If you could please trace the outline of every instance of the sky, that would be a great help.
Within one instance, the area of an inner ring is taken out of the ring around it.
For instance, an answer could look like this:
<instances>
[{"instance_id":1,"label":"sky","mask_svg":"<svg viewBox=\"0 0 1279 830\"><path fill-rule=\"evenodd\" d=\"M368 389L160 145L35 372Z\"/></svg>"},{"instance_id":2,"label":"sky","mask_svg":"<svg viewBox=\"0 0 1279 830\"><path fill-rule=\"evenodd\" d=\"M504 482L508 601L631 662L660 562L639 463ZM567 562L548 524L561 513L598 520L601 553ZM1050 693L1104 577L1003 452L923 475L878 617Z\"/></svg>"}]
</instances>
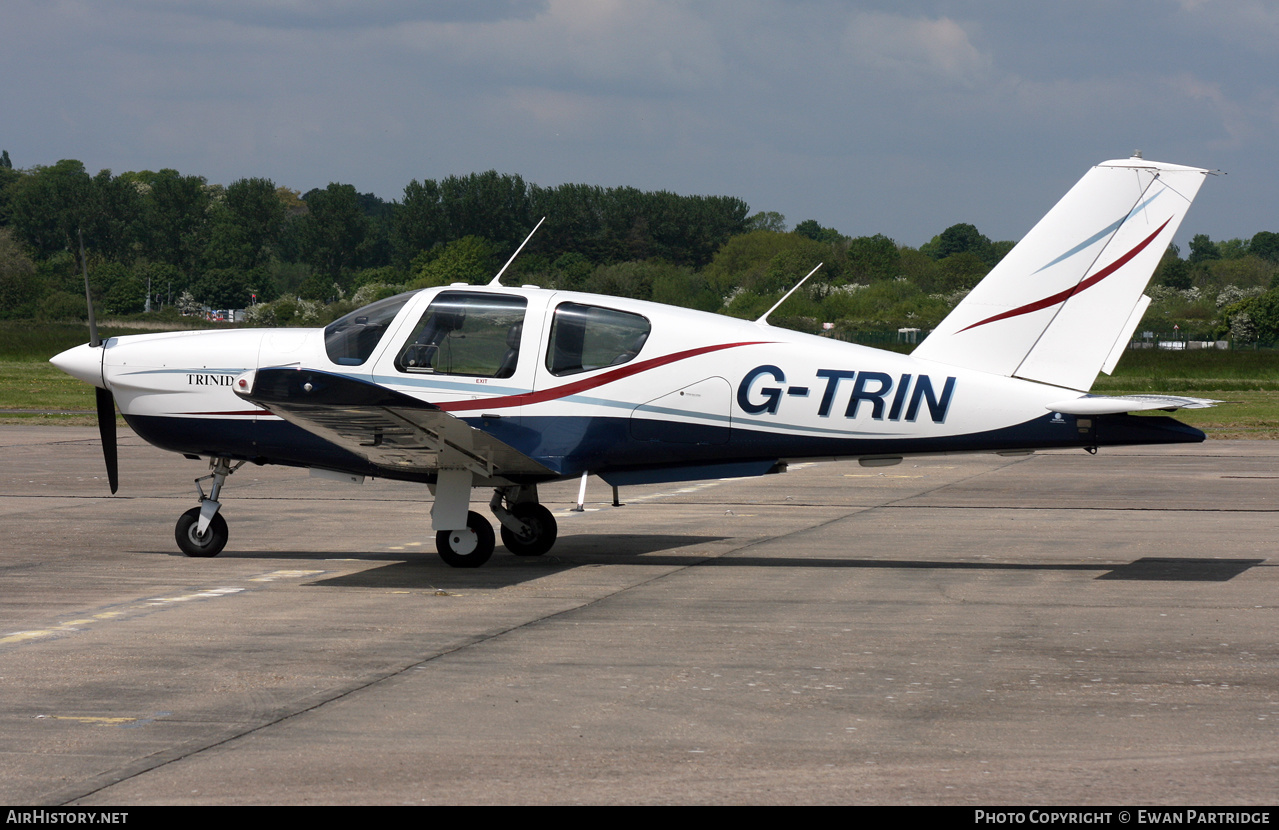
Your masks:
<instances>
[{"instance_id":1,"label":"sky","mask_svg":"<svg viewBox=\"0 0 1279 830\"><path fill-rule=\"evenodd\" d=\"M1223 171L1206 182L1177 239L1205 232L1218 241L1279 228L1279 3L1262 0L984 0L863 2L828 0L312 0L6 0L0 16L0 145L19 169L79 158L91 172L171 168L223 184L254 175L303 192L336 181L398 201L407 182L495 169L547 187L569 182L740 197L755 211L782 212L791 226L808 218L852 236L881 233L915 247L956 222L971 222L992 239L1019 239L1092 164L1141 150L1146 158Z\"/></svg>"}]
</instances>

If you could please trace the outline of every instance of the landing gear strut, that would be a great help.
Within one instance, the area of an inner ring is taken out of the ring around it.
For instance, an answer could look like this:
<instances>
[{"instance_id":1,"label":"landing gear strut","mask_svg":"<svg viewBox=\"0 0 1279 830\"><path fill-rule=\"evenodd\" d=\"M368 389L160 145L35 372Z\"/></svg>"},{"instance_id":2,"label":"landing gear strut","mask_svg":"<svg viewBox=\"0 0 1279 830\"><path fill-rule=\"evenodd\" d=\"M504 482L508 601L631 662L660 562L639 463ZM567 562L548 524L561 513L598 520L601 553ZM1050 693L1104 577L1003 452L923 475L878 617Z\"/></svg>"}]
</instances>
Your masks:
<instances>
[{"instance_id":1,"label":"landing gear strut","mask_svg":"<svg viewBox=\"0 0 1279 830\"><path fill-rule=\"evenodd\" d=\"M189 510L182 514L175 527L175 540L184 554L191 557L212 557L218 555L226 545L229 535L227 523L219 513L221 503L217 500L226 478L246 462L241 461L232 465L229 458L213 456L210 460L211 474L195 480L200 506ZM212 480L210 494L206 497L201 482Z\"/></svg>"},{"instance_id":2,"label":"landing gear strut","mask_svg":"<svg viewBox=\"0 0 1279 830\"><path fill-rule=\"evenodd\" d=\"M433 527L436 531L436 546L442 561L453 567L480 567L491 557L496 544L491 523L478 513L469 510L470 493L478 475L463 464L441 465L432 489L435 499L431 512ZM549 551L557 539L557 523L550 511L539 503L536 485L510 485L495 488L489 507L499 521L502 542L511 553L520 556L539 556Z\"/></svg>"}]
</instances>

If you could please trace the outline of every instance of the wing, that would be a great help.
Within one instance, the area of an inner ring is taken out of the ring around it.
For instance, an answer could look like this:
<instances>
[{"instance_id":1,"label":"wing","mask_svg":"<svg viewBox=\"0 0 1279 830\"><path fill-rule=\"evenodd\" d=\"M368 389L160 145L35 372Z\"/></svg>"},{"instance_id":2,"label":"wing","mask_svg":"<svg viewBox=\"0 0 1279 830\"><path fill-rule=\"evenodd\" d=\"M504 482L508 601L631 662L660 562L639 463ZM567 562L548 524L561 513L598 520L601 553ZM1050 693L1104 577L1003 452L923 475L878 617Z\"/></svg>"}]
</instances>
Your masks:
<instances>
[{"instance_id":1,"label":"wing","mask_svg":"<svg viewBox=\"0 0 1279 830\"><path fill-rule=\"evenodd\" d=\"M233 384L237 395L299 427L353 453L390 472L417 473L437 471L441 465L462 465L478 476L489 479L557 478L558 473L487 433L436 406L373 383L323 371L297 368L268 368L244 373Z\"/></svg>"}]
</instances>

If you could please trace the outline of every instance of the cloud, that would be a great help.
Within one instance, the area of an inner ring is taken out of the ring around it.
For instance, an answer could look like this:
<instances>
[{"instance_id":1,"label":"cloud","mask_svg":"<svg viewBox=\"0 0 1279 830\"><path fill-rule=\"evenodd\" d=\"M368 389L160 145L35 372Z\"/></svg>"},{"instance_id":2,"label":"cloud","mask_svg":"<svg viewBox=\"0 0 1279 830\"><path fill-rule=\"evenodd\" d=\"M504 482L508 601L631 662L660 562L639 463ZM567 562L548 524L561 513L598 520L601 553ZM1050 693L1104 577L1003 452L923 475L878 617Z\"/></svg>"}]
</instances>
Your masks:
<instances>
[{"instance_id":1,"label":"cloud","mask_svg":"<svg viewBox=\"0 0 1279 830\"><path fill-rule=\"evenodd\" d=\"M844 37L846 52L857 66L879 74L878 82L913 86L935 83L973 88L990 81L994 62L992 57L974 46L963 26L948 18L933 19L895 15L879 12L855 14L846 26Z\"/></svg>"},{"instance_id":2,"label":"cloud","mask_svg":"<svg viewBox=\"0 0 1279 830\"><path fill-rule=\"evenodd\" d=\"M1253 0L1156 0L1108 6L1104 28L1079 11L1101 3L957 3L940 0L546 0L542 2L294 0L8 0L0 33L0 141L19 166L79 157L92 169L174 168L225 183L246 175L266 176L302 190L340 180L394 199L408 180L497 168L545 185L571 181L738 195L760 210L777 210L832 226L922 241L954 221L973 221L994 234L1024 232L1026 193L1038 215L1044 191L1070 184L1086 164L1141 148L1153 157L1240 170L1267 156L1279 133L1279 71L1271 44L1279 34L1279 8ZM1255 182L1252 216L1275 216L1273 174L1266 170L1231 180Z\"/></svg>"},{"instance_id":3,"label":"cloud","mask_svg":"<svg viewBox=\"0 0 1279 830\"><path fill-rule=\"evenodd\" d=\"M1201 37L1208 34L1226 42L1268 56L1273 56L1276 42L1279 42L1279 8L1272 2L1259 2L1255 0L1179 0L1178 4L1183 11L1186 31Z\"/></svg>"}]
</instances>

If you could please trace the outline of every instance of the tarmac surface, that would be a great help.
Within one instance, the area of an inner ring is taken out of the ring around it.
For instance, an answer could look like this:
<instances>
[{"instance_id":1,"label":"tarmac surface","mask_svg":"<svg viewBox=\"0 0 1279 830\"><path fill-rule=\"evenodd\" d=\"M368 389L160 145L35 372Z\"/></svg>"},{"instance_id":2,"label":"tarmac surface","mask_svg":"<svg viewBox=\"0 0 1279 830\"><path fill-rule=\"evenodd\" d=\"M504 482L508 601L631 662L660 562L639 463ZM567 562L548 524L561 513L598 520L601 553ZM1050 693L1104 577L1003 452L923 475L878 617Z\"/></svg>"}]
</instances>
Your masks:
<instances>
[{"instance_id":1,"label":"tarmac surface","mask_svg":"<svg viewBox=\"0 0 1279 830\"><path fill-rule=\"evenodd\" d=\"M1232 804L1279 803L1279 442L1225 441L1169 448L915 459L887 469L824 462L757 479L627 488L615 509L608 486L591 479L587 512L575 513L576 481L541 489L560 522L560 543L531 561L499 551L481 570L450 570L435 556L426 487L393 482L339 483L285 468L242 467L222 493L231 542L217 559L189 559L177 552L172 529L208 465L162 452L121 430L121 493L109 498L95 429L0 426L0 803L37 805L547 803Z\"/></svg>"}]
</instances>

